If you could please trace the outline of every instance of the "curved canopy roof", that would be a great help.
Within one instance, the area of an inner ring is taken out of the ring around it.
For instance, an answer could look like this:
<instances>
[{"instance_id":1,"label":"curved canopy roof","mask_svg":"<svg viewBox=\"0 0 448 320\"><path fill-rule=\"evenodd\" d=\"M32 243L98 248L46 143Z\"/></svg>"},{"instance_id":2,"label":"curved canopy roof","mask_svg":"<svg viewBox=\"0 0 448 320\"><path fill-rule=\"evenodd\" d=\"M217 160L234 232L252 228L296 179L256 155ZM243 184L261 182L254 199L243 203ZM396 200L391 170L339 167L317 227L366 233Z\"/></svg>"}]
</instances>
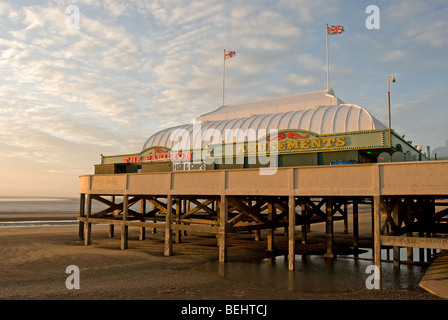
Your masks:
<instances>
[{"instance_id":1,"label":"curved canopy roof","mask_svg":"<svg viewBox=\"0 0 448 320\"><path fill-rule=\"evenodd\" d=\"M198 117L199 122L195 124L186 124L161 130L150 137L143 146L143 150L155 146L162 146L170 148L179 144L179 139L188 138L188 143L195 148L205 148L209 143L232 142L239 142L249 140L254 140L250 134L257 133L257 139L266 134L276 130L291 129L299 129L321 134L327 134L388 128L366 110L358 105L346 104L325 90L309 94L284 97L253 102L239 105L225 106L205 115ZM234 117L238 115L247 115L243 117ZM222 141L215 141L217 136ZM325 102L329 105L319 105ZM187 143L184 139L181 143ZM197 131L201 129L201 134Z\"/></svg>"}]
</instances>

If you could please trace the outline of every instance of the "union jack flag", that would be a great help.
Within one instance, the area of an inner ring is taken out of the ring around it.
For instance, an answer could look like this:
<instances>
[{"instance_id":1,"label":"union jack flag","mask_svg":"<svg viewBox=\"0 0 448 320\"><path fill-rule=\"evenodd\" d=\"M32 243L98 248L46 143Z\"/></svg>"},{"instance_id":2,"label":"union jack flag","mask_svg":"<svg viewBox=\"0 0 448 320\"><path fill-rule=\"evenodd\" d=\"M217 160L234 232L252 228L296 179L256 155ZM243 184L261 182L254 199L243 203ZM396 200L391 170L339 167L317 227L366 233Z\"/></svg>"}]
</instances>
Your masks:
<instances>
[{"instance_id":1,"label":"union jack flag","mask_svg":"<svg viewBox=\"0 0 448 320\"><path fill-rule=\"evenodd\" d=\"M225 60L232 58L236 54L235 51L225 51Z\"/></svg>"},{"instance_id":2,"label":"union jack flag","mask_svg":"<svg viewBox=\"0 0 448 320\"><path fill-rule=\"evenodd\" d=\"M344 32L344 28L341 26L327 26L327 33L328 35L339 34L343 32Z\"/></svg>"}]
</instances>

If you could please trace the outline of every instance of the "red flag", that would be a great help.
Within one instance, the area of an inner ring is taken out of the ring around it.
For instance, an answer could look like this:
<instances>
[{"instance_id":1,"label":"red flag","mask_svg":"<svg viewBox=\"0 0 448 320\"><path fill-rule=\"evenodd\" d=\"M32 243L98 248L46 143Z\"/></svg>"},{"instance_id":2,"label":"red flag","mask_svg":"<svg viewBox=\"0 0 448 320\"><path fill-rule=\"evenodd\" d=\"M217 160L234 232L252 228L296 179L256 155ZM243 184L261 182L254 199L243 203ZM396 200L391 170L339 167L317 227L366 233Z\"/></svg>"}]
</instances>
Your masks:
<instances>
[{"instance_id":1,"label":"red flag","mask_svg":"<svg viewBox=\"0 0 448 320\"><path fill-rule=\"evenodd\" d=\"M225 51L225 60L229 59L236 55L235 51Z\"/></svg>"},{"instance_id":2,"label":"red flag","mask_svg":"<svg viewBox=\"0 0 448 320\"><path fill-rule=\"evenodd\" d=\"M343 32L344 32L344 28L341 26L327 26L327 33L328 35L339 34Z\"/></svg>"}]
</instances>

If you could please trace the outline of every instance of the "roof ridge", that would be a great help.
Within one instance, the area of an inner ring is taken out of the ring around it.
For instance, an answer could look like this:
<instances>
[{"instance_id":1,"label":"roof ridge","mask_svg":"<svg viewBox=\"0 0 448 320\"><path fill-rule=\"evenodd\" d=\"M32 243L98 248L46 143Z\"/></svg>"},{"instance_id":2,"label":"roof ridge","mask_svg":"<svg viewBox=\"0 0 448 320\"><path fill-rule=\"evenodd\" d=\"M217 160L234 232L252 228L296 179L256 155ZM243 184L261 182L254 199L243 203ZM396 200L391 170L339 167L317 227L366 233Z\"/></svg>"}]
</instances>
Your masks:
<instances>
[{"instance_id":1,"label":"roof ridge","mask_svg":"<svg viewBox=\"0 0 448 320\"><path fill-rule=\"evenodd\" d=\"M201 121L211 121L221 119L225 120L225 119L245 117L255 114L277 113L281 112L312 108L324 105L338 105L344 102L335 96L333 89L329 90L323 90L305 93L301 93L290 95L270 98L229 105L224 105L214 110L196 117L196 120Z\"/></svg>"},{"instance_id":2,"label":"roof ridge","mask_svg":"<svg viewBox=\"0 0 448 320\"><path fill-rule=\"evenodd\" d=\"M255 103L263 101L269 101L283 99L291 97L302 96L314 94L319 93L323 93L327 94L331 91L332 93L332 90L328 91L329 90L318 90L320 91L316 91L305 93L301 93L288 95L284 96L267 98L265 99L261 99L243 102L231 104L229 105L225 105L218 108L234 106L238 105L249 104ZM336 98L336 97L333 92L333 94L332 96Z\"/></svg>"}]
</instances>

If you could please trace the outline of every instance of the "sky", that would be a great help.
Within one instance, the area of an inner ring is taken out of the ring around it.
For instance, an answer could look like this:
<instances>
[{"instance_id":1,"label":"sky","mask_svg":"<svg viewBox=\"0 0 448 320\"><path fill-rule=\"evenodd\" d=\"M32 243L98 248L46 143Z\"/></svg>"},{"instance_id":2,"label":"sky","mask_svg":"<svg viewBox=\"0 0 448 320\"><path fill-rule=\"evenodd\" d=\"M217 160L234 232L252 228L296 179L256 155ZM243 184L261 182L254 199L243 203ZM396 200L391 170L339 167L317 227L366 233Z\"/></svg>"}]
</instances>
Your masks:
<instances>
[{"instance_id":1,"label":"sky","mask_svg":"<svg viewBox=\"0 0 448 320\"><path fill-rule=\"evenodd\" d=\"M110 155L140 152L145 142L151 135L164 128L193 122L197 116L214 110L222 104L223 50L233 50L237 54L226 62L225 104L230 104L326 89L326 24L344 26L343 34L329 36L330 86L342 101L364 107L383 123L388 124L387 76L393 74L397 81L390 84L392 128L416 144L433 149L444 145L448 137L448 32L448 1L394 0L390 1L316 0L225 0L157 0L153 1L123 0L80 0L0 1L0 195L49 196L78 196L79 175L92 174L101 154ZM375 5L378 10L365 12L370 5Z\"/></svg>"}]
</instances>

